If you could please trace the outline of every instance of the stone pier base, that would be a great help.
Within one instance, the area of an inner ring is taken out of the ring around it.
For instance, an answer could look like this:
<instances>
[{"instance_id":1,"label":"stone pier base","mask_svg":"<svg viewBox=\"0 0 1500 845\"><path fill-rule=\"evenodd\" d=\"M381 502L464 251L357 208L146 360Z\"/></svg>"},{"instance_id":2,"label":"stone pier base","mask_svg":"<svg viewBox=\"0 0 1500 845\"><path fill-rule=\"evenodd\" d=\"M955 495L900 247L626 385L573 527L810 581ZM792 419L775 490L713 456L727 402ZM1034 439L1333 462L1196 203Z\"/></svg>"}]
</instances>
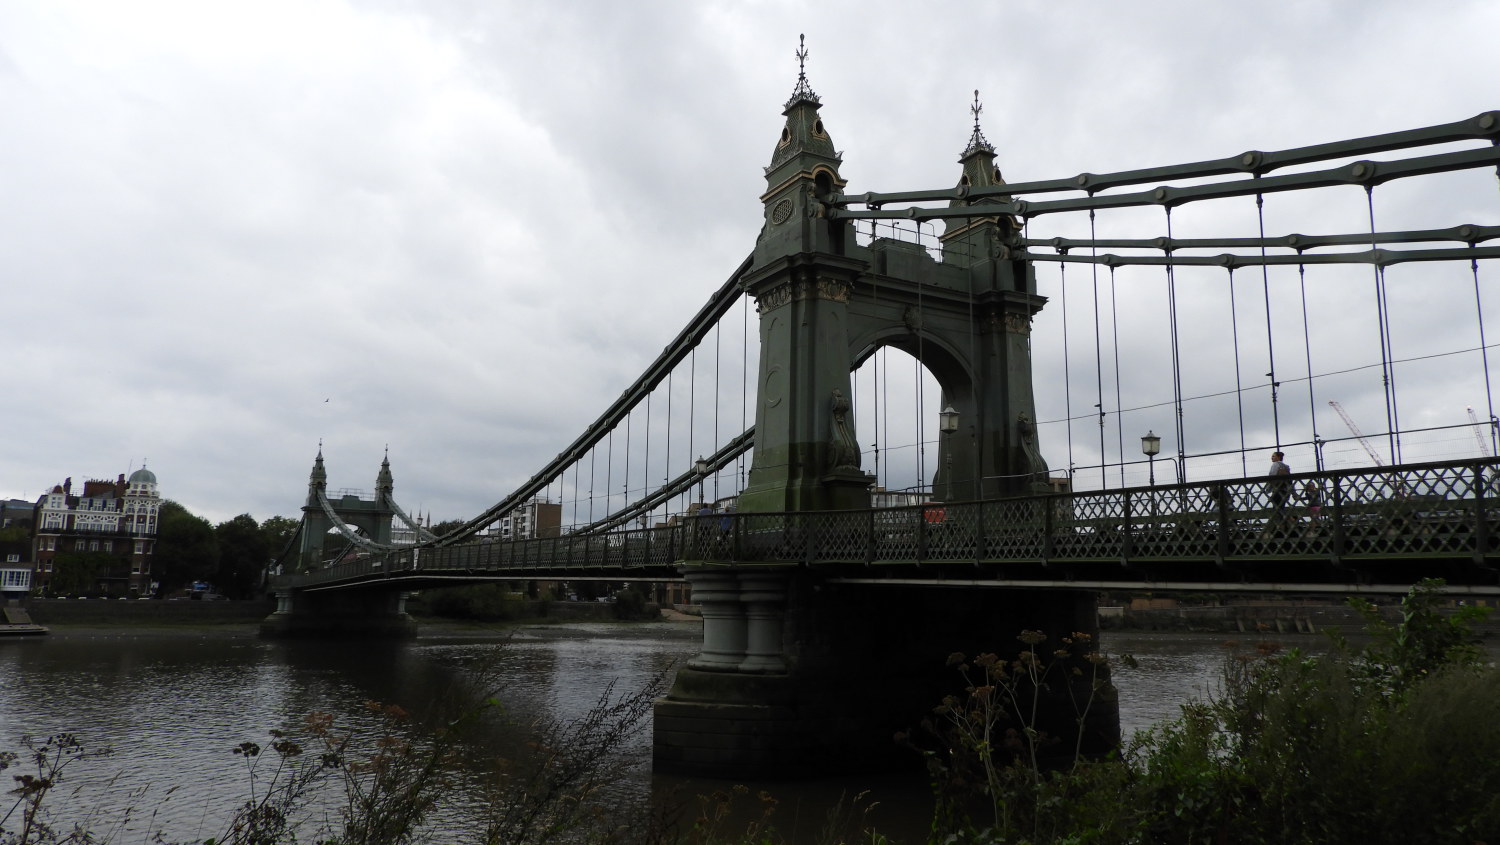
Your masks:
<instances>
[{"instance_id":1,"label":"stone pier base","mask_svg":"<svg viewBox=\"0 0 1500 845\"><path fill-rule=\"evenodd\" d=\"M839 583L822 579L804 570L743 567L685 570L704 615L704 652L679 672L669 693L655 704L653 758L657 771L723 778L787 779L855 771L889 770L920 765L919 755L895 738L899 732L919 733L922 720L948 695L962 690L956 673L946 662L949 654L992 652L1011 658L1025 647L1016 639L1022 630L1041 630L1049 636L1046 653L1076 631L1098 637L1095 597L1088 591L951 588ZM1085 726L1084 753L1102 752L1119 744L1118 711L1110 689L1091 705ZM1077 718L1065 689L1044 704L1043 729L1071 731Z\"/></svg>"},{"instance_id":2,"label":"stone pier base","mask_svg":"<svg viewBox=\"0 0 1500 845\"><path fill-rule=\"evenodd\" d=\"M405 611L405 593L388 590L341 590L310 592L303 589L277 592L277 609L260 624L260 635L267 638L317 638L352 637L394 639L408 639L416 636L417 624Z\"/></svg>"}]
</instances>

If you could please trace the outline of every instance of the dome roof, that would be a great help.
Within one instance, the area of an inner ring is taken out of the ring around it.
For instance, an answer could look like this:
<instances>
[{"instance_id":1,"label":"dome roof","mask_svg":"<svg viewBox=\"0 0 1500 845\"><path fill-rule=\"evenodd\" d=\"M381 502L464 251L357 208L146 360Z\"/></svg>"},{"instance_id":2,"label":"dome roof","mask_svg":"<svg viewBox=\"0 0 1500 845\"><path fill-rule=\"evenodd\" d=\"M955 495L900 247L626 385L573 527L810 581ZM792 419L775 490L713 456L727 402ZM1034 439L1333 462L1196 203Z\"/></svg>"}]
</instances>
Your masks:
<instances>
[{"instance_id":1,"label":"dome roof","mask_svg":"<svg viewBox=\"0 0 1500 845\"><path fill-rule=\"evenodd\" d=\"M154 485L158 483L155 474L143 467L130 474L128 481L131 484L150 484Z\"/></svg>"}]
</instances>

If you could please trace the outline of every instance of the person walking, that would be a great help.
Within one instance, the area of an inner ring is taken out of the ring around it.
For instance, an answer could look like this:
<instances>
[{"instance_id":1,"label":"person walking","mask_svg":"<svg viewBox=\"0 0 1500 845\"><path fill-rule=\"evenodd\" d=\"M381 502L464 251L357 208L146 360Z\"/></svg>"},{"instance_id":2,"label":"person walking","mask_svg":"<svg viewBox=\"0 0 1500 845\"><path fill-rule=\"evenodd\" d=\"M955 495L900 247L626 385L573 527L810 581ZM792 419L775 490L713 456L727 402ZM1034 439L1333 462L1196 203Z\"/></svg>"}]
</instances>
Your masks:
<instances>
[{"instance_id":1,"label":"person walking","mask_svg":"<svg viewBox=\"0 0 1500 845\"><path fill-rule=\"evenodd\" d=\"M1284 462L1284 453L1280 451L1274 451L1271 456L1271 462L1269 474L1272 477L1291 475L1291 471L1289 465Z\"/></svg>"},{"instance_id":2,"label":"person walking","mask_svg":"<svg viewBox=\"0 0 1500 845\"><path fill-rule=\"evenodd\" d=\"M1284 462L1284 452L1276 451L1271 454L1271 463L1268 475L1272 479L1268 486L1273 510L1271 528L1275 530L1283 530L1286 524L1286 508L1291 488L1290 478L1291 472L1289 465Z\"/></svg>"}]
</instances>

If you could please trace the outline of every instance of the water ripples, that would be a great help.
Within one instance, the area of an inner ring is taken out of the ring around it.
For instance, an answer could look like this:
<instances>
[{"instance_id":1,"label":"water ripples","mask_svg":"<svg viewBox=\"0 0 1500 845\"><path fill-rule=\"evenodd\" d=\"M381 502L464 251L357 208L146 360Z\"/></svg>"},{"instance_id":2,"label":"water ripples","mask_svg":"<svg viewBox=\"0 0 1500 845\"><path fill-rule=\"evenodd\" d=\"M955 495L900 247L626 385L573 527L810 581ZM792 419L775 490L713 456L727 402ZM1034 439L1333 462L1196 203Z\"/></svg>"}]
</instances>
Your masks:
<instances>
[{"instance_id":1,"label":"water ripples","mask_svg":"<svg viewBox=\"0 0 1500 845\"><path fill-rule=\"evenodd\" d=\"M383 729L379 715L366 707L368 701L398 703L412 712L414 730L435 726L493 695L502 705L466 751L474 769L450 815L455 826L481 801L478 786L497 759L519 754L539 718L570 720L586 714L613 683L616 694L632 692L697 652L697 626L598 625L562 630L520 629L507 638L427 640L403 644L356 642L269 642L234 634L97 637L63 633L25 641L0 642L0 749L19 750L22 736L41 740L59 731L74 731L89 748L113 747L113 756L83 763L68 775L66 800L53 803L74 819L90 812L96 829L117 828L119 842L143 841L162 830L170 840L217 835L252 788L246 760L230 750L242 741L254 741L268 749L258 762L257 787L263 788L277 761L270 752L268 730L299 724L309 713L334 713L339 725L372 736ZM1133 653L1140 668L1115 668L1125 734L1176 714L1180 704L1212 686L1223 656L1214 638L1110 634L1104 642L1110 654ZM649 773L650 730L638 735L623 753L641 762L630 779L611 786L612 796L640 801L675 784ZM308 812L333 817L338 803L332 795Z\"/></svg>"}]
</instances>

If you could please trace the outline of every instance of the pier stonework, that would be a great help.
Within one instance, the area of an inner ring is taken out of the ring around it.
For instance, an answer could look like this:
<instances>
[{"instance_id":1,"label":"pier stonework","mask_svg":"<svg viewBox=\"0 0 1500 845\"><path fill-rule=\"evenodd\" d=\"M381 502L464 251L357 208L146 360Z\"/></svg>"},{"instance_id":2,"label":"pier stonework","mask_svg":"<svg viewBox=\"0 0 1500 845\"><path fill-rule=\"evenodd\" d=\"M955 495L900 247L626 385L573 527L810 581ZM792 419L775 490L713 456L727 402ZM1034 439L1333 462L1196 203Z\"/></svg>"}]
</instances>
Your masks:
<instances>
[{"instance_id":1,"label":"pier stonework","mask_svg":"<svg viewBox=\"0 0 1500 845\"><path fill-rule=\"evenodd\" d=\"M1046 654L1079 633L1098 639L1097 606L1093 592L1078 590L1030 590L923 587L918 589L823 579L805 570L748 566L687 573L697 595L701 583L711 596L704 600L704 655L679 670L670 694L657 702L654 724L654 763L658 771L711 777L800 778L835 772L909 767L917 761L913 752L895 739L897 733L920 733L919 725L946 696L962 691L958 674L946 661L950 654L992 652L1009 661L1030 647L1017 639L1022 631L1040 631L1048 638L1036 647ZM1083 746L1087 754L1106 751L1119 743L1118 711L1105 667L1098 676L1072 679L1083 686L1044 694L1038 727L1054 736L1071 736L1081 713L1070 702L1089 700L1093 679L1104 682L1088 706Z\"/></svg>"},{"instance_id":2,"label":"pier stonework","mask_svg":"<svg viewBox=\"0 0 1500 845\"><path fill-rule=\"evenodd\" d=\"M417 632L417 623L406 613L405 604L406 593L377 586L369 589L316 591L304 589L276 591L277 609L261 622L260 635L267 638L348 637L399 639L414 638Z\"/></svg>"}]
</instances>

